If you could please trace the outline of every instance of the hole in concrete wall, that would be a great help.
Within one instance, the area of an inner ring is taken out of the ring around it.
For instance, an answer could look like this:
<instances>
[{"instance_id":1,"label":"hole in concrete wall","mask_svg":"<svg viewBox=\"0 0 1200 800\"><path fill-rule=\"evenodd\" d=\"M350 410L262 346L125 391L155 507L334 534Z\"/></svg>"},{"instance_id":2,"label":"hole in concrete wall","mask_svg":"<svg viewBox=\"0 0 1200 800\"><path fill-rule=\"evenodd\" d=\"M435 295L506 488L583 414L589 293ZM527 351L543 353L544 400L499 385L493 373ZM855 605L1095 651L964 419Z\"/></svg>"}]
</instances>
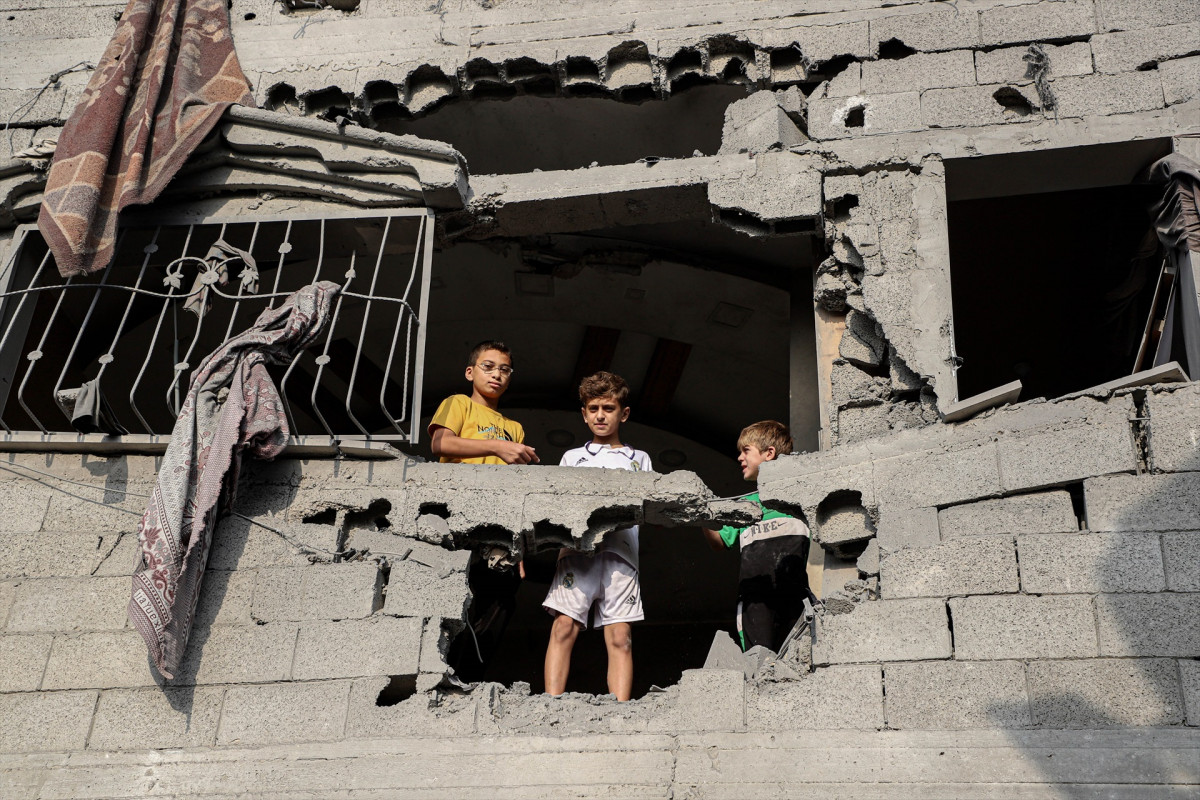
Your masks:
<instances>
[{"instance_id":1,"label":"hole in concrete wall","mask_svg":"<svg viewBox=\"0 0 1200 800\"><path fill-rule=\"evenodd\" d=\"M244 20L249 21L256 19L256 14L252 12L244 14Z\"/></svg>"},{"instance_id":2,"label":"hole in concrete wall","mask_svg":"<svg viewBox=\"0 0 1200 800\"><path fill-rule=\"evenodd\" d=\"M879 43L877 54L878 58L882 60L890 60L906 58L917 53L915 49L907 45L898 38L892 38Z\"/></svg>"},{"instance_id":3,"label":"hole in concrete wall","mask_svg":"<svg viewBox=\"0 0 1200 800\"><path fill-rule=\"evenodd\" d=\"M620 99L579 96L599 91L599 87L585 83L568 85L572 97L513 96L512 85L500 83L480 73L471 93L477 98L492 92L512 99L495 100L457 99L418 119L372 117L375 127L386 132L412 135L448 142L466 157L472 174L504 174L563 169L631 163L647 157L687 158L697 151L710 156L718 151L726 106L746 96L742 86L709 85L674 94L669 99L640 102L653 98L653 92L638 94L637 88L624 89Z\"/></svg>"},{"instance_id":4,"label":"hole in concrete wall","mask_svg":"<svg viewBox=\"0 0 1200 800\"><path fill-rule=\"evenodd\" d=\"M299 108L299 103L295 89L291 85L284 83L269 88L267 93L266 106L269 110L278 110L286 108Z\"/></svg>"},{"instance_id":5,"label":"hole in concrete wall","mask_svg":"<svg viewBox=\"0 0 1200 800\"><path fill-rule=\"evenodd\" d=\"M833 221L849 221L850 211L859 206L859 198L855 195L848 194L835 198L827 203L827 214Z\"/></svg>"},{"instance_id":6,"label":"hole in concrete wall","mask_svg":"<svg viewBox=\"0 0 1200 800\"><path fill-rule=\"evenodd\" d=\"M302 521L307 524L328 525L332 525L336 523L337 519L337 509L333 508L328 508L323 510L303 517Z\"/></svg>"},{"instance_id":7,"label":"hole in concrete wall","mask_svg":"<svg viewBox=\"0 0 1200 800\"><path fill-rule=\"evenodd\" d=\"M807 81L812 64L797 44L788 47L772 50L769 56L772 82L775 86L780 87L801 83Z\"/></svg>"},{"instance_id":8,"label":"hole in concrete wall","mask_svg":"<svg viewBox=\"0 0 1200 800\"><path fill-rule=\"evenodd\" d=\"M866 109L865 105L854 105L846 113L844 125L848 128L861 128L865 126L865 115Z\"/></svg>"},{"instance_id":9,"label":"hole in concrete wall","mask_svg":"<svg viewBox=\"0 0 1200 800\"><path fill-rule=\"evenodd\" d=\"M1022 400L1057 397L1130 374L1146 327L1159 268L1148 210L1160 193L1159 188L1125 184L1169 148L1164 141L1053 150L1036 156L984 158L970 165L947 162L948 224L956 350L963 362L957 373L959 397L968 397L1020 378L1023 384Z\"/></svg>"},{"instance_id":10,"label":"hole in concrete wall","mask_svg":"<svg viewBox=\"0 0 1200 800\"><path fill-rule=\"evenodd\" d=\"M352 97L340 89L331 87L304 95L301 99L306 114L324 115L331 117L335 115L348 116L355 103Z\"/></svg>"},{"instance_id":11,"label":"hole in concrete wall","mask_svg":"<svg viewBox=\"0 0 1200 800\"><path fill-rule=\"evenodd\" d=\"M863 553L868 542L875 534L874 522L863 505L861 491L840 490L830 494L819 503L816 516L818 538L822 546L844 561L853 562Z\"/></svg>"},{"instance_id":12,"label":"hole in concrete wall","mask_svg":"<svg viewBox=\"0 0 1200 800\"><path fill-rule=\"evenodd\" d=\"M424 502L419 505L419 515L431 514L447 520L450 516L450 512L447 504L443 503L429 502Z\"/></svg>"},{"instance_id":13,"label":"hole in concrete wall","mask_svg":"<svg viewBox=\"0 0 1200 800\"><path fill-rule=\"evenodd\" d=\"M533 524L534 535L539 545L539 551L550 550L556 550L562 546L571 544L573 539L570 529L564 526L552 523L541 519Z\"/></svg>"},{"instance_id":14,"label":"hole in concrete wall","mask_svg":"<svg viewBox=\"0 0 1200 800\"><path fill-rule=\"evenodd\" d=\"M370 503L366 509L359 511L351 511L347 513L345 521L347 529L385 530L393 526L387 516L392 511L392 505L388 500L380 498Z\"/></svg>"},{"instance_id":15,"label":"hole in concrete wall","mask_svg":"<svg viewBox=\"0 0 1200 800\"><path fill-rule=\"evenodd\" d=\"M1082 482L1078 482L1059 487L1066 490L1071 501L1073 511L1078 523L1079 529L1086 529L1086 509L1084 492L1084 488Z\"/></svg>"},{"instance_id":16,"label":"hole in concrete wall","mask_svg":"<svg viewBox=\"0 0 1200 800\"><path fill-rule=\"evenodd\" d=\"M396 675L390 677L387 685L381 690L376 699L376 707L388 707L397 705L412 696L416 693L416 675Z\"/></svg>"},{"instance_id":17,"label":"hole in concrete wall","mask_svg":"<svg viewBox=\"0 0 1200 800\"><path fill-rule=\"evenodd\" d=\"M1002 87L993 93L993 98L1004 110L1005 116L1021 117L1028 116L1033 110L1031 103L1019 90L1011 87Z\"/></svg>"}]
</instances>

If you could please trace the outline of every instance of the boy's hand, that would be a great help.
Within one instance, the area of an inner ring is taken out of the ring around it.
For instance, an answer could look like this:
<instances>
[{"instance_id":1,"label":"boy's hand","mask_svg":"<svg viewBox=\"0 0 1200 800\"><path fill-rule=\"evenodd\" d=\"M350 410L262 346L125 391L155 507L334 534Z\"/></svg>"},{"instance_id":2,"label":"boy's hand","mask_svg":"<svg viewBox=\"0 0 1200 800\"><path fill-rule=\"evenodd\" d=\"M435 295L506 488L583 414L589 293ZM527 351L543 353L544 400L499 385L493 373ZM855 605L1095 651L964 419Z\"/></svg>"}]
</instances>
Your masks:
<instances>
[{"instance_id":1,"label":"boy's hand","mask_svg":"<svg viewBox=\"0 0 1200 800\"><path fill-rule=\"evenodd\" d=\"M494 440L494 454L507 464L520 464L541 463L534 448L520 443L502 440Z\"/></svg>"}]
</instances>

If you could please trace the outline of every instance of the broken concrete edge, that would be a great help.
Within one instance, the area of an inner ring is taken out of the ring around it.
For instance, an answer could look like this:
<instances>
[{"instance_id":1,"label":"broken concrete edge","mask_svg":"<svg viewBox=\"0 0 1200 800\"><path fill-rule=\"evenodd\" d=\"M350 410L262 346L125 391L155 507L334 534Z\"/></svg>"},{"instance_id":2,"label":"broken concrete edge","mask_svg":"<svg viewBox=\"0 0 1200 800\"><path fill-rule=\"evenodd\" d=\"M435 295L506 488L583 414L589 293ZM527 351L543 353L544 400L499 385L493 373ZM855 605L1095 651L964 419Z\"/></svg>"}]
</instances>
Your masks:
<instances>
[{"instance_id":1,"label":"broken concrete edge","mask_svg":"<svg viewBox=\"0 0 1200 800\"><path fill-rule=\"evenodd\" d=\"M1023 387L1020 379L948 405L945 412L942 416L942 422L950 423L966 419L982 411L1002 405L1014 403L1018 398Z\"/></svg>"}]
</instances>

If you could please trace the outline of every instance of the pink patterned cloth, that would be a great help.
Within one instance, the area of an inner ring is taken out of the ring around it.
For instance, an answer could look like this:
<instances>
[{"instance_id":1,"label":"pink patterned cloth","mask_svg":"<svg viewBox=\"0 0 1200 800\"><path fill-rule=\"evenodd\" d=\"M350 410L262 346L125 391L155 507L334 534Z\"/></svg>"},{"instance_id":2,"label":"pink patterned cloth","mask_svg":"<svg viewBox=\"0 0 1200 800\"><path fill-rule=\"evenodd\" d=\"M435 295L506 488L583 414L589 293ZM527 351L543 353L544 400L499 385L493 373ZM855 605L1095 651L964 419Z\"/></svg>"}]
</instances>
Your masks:
<instances>
[{"instance_id":1,"label":"pink patterned cloth","mask_svg":"<svg viewBox=\"0 0 1200 800\"><path fill-rule=\"evenodd\" d=\"M264 310L252 327L226 342L203 361L193 374L188 393L177 419L149 505L138 526L143 565L134 573L129 617L146 642L157 669L165 678L172 678L183 659L217 516L232 509L242 454L248 448L255 457L273 459L288 441L289 429L280 397L265 365L288 363L318 336L330 317L330 305L341 287L331 282L318 282L293 293L280 307Z\"/></svg>"}]
</instances>

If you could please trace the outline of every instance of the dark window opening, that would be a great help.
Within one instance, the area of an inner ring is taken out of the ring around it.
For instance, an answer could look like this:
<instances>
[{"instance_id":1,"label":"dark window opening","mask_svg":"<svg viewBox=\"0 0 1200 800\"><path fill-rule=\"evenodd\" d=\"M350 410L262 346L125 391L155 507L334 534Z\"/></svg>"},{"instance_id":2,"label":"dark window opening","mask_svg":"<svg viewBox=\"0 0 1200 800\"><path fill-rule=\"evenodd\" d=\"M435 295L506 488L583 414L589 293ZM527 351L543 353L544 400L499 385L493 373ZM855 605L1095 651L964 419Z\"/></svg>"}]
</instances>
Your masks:
<instances>
[{"instance_id":1,"label":"dark window opening","mask_svg":"<svg viewBox=\"0 0 1200 800\"><path fill-rule=\"evenodd\" d=\"M1061 396L1133 373L1160 265L1154 258L1137 258L1140 248L1154 245L1149 209L1162 189L1131 183L1141 169L1166 152L1167 143L1151 141L947 163L948 221L956 350L963 363L957 373L959 397L968 397L1018 379L1024 384L1021 399Z\"/></svg>"},{"instance_id":2,"label":"dark window opening","mask_svg":"<svg viewBox=\"0 0 1200 800\"><path fill-rule=\"evenodd\" d=\"M647 157L687 158L697 152L710 156L718 151L726 106L748 95L744 86L706 85L673 94L668 100L633 103L598 97L555 97L511 96L513 88L481 74L472 91L477 97L486 85L507 93L495 100L459 99L419 119L378 119L379 130L449 142L465 156L472 174L504 174L563 169L631 163ZM584 82L570 85L576 96L597 90L583 64L567 65Z\"/></svg>"}]
</instances>

